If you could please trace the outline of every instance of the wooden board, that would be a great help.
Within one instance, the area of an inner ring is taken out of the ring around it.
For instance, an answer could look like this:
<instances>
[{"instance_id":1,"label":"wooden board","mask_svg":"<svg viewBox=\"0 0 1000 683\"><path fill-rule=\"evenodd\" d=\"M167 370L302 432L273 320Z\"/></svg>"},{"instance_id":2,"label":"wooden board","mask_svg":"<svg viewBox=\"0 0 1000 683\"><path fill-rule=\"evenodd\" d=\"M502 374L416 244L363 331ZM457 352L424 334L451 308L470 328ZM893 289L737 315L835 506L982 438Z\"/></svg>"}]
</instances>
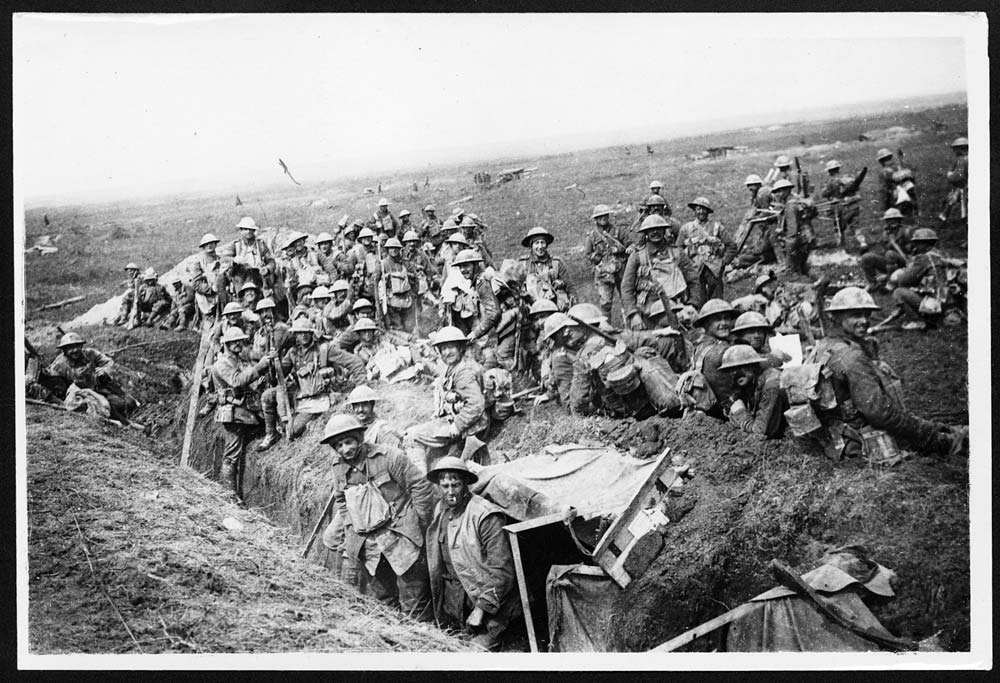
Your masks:
<instances>
[{"instance_id":1,"label":"wooden board","mask_svg":"<svg viewBox=\"0 0 1000 683\"><path fill-rule=\"evenodd\" d=\"M204 319L202 325L201 338L192 377L191 395L189 401L189 406L182 445L180 464L185 467L189 466L190 451L194 425L197 418L198 400L201 384L201 378L206 354L209 347L211 325L208 319Z\"/></svg>"}]
</instances>

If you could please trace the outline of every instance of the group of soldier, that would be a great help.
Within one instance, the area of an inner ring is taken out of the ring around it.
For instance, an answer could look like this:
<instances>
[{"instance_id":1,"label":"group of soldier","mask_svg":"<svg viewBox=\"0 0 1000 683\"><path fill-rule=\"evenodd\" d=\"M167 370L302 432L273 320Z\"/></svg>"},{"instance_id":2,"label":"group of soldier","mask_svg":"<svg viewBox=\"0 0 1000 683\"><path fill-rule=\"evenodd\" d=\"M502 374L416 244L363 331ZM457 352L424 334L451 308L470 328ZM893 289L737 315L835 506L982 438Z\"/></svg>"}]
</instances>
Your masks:
<instances>
[{"instance_id":1,"label":"group of soldier","mask_svg":"<svg viewBox=\"0 0 1000 683\"><path fill-rule=\"evenodd\" d=\"M806 274L816 207L801 176L793 183L789 158L780 156L765 177L747 177L750 204L735 232L713 219L714 208L704 196L688 202L692 220L678 222L657 181L632 226L618 223L607 205L594 206L583 249L593 273L598 304L578 301L563 260L549 251L557 237L543 227L531 228L520 242L527 252L498 264L486 243L487 224L459 208L443 221L429 204L418 226L406 210L395 216L384 198L372 215L315 236L289 230L273 245L260 238L253 218L238 221L239 238L225 243L210 232L201 238L188 283L178 278L169 293L157 283L157 273L128 264L130 298L117 321L187 328L203 320L208 342L202 416L212 411L226 434L221 479L241 501L246 450L265 424L259 451L303 435L309 423L331 412L339 395L345 395L344 408L327 419L322 439L336 458L335 517L322 537L340 577L415 616L466 630L482 647L493 648L518 607L501 509L469 491L477 476L469 463L490 464L487 443L513 409L511 376L524 382L535 404L555 403L576 414L642 418L701 411L765 439L791 434L835 459L865 457L873 461L897 462L901 448L952 455L967 450L967 430L916 417L904 406L898 377L879 356L870 318L879 308L869 292L892 288L898 314L924 325L942 320L947 259L937 252L934 230L914 227L918 210L913 174L895 167L890 150L878 151L885 240L878 244L859 238L858 178L841 176L838 162L827 162L828 182L822 191L849 248L858 250L869 287L842 286L829 301L808 284L781 280L769 266L787 275ZM408 346L434 376L434 418L403 430L377 416L377 356L386 345ZM106 373L111 361L70 332L60 343L61 354L50 370L59 374ZM751 267L757 275L752 294L730 302L723 296L728 274ZM948 206L964 206L967 140L958 139L950 182L961 189ZM805 362L788 366L789 354L771 346L775 334L798 333ZM611 325L617 293L623 326Z\"/></svg>"}]
</instances>

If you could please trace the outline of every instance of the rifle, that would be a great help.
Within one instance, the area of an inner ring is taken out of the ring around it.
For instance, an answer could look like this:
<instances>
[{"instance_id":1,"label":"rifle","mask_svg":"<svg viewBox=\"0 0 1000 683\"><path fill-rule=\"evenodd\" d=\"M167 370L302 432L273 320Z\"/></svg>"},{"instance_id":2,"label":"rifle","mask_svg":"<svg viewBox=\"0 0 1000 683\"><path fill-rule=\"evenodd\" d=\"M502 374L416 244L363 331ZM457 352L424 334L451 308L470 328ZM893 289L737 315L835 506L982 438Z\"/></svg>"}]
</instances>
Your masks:
<instances>
[{"instance_id":1,"label":"rifle","mask_svg":"<svg viewBox=\"0 0 1000 683\"><path fill-rule=\"evenodd\" d=\"M275 380L275 386L277 394L277 399L279 411L284 414L286 438L291 439L292 419L285 377L281 365L280 359L274 357L270 364ZM273 331L273 327L268 331L267 342L267 352L270 353L274 348Z\"/></svg>"}]
</instances>

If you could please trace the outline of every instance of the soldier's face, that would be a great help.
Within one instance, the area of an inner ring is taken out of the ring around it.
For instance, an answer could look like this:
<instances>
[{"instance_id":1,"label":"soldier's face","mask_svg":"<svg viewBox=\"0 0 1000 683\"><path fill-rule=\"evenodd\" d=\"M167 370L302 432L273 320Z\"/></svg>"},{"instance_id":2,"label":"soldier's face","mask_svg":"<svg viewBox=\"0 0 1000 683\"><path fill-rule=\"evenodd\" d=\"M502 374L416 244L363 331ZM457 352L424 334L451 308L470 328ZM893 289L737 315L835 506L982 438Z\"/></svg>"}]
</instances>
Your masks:
<instances>
[{"instance_id":1,"label":"soldier's face","mask_svg":"<svg viewBox=\"0 0 1000 683\"><path fill-rule=\"evenodd\" d=\"M461 360L464 348L460 343L454 342L450 342L438 345L438 352L444 362L448 365L455 365Z\"/></svg>"},{"instance_id":2,"label":"soldier's face","mask_svg":"<svg viewBox=\"0 0 1000 683\"><path fill-rule=\"evenodd\" d=\"M334 438L328 442L330 446L342 459L350 461L355 459L360 454L361 438L356 432L351 432Z\"/></svg>"},{"instance_id":3,"label":"soldier's face","mask_svg":"<svg viewBox=\"0 0 1000 683\"><path fill-rule=\"evenodd\" d=\"M742 330L738 333L738 337L748 343L755 351L760 352L762 351L766 337L766 331L761 328L751 328L753 329Z\"/></svg>"},{"instance_id":4,"label":"soldier's face","mask_svg":"<svg viewBox=\"0 0 1000 683\"><path fill-rule=\"evenodd\" d=\"M697 205L694 209L694 214L698 221L703 222L708 219L709 211L705 208Z\"/></svg>"},{"instance_id":5,"label":"soldier's face","mask_svg":"<svg viewBox=\"0 0 1000 683\"><path fill-rule=\"evenodd\" d=\"M439 475L437 483L442 495L442 500L447 507L452 508L459 506L464 501L468 494L468 485L463 475L456 472L445 471Z\"/></svg>"},{"instance_id":6,"label":"soldier's face","mask_svg":"<svg viewBox=\"0 0 1000 683\"><path fill-rule=\"evenodd\" d=\"M358 417L361 422L366 423L374 419L374 401L365 401L351 404L352 412Z\"/></svg>"},{"instance_id":7,"label":"soldier's face","mask_svg":"<svg viewBox=\"0 0 1000 683\"><path fill-rule=\"evenodd\" d=\"M255 230L247 228L241 228L240 230L242 239L246 242L251 242L255 238L256 232Z\"/></svg>"},{"instance_id":8,"label":"soldier's face","mask_svg":"<svg viewBox=\"0 0 1000 683\"><path fill-rule=\"evenodd\" d=\"M530 247L533 255L537 258L544 257L547 253L548 244L546 239L540 237L532 240Z\"/></svg>"},{"instance_id":9,"label":"soldier's face","mask_svg":"<svg viewBox=\"0 0 1000 683\"><path fill-rule=\"evenodd\" d=\"M871 311L864 309L857 310L839 311L834 314L836 323L841 330L850 336L861 338L865 336L870 325Z\"/></svg>"}]
</instances>

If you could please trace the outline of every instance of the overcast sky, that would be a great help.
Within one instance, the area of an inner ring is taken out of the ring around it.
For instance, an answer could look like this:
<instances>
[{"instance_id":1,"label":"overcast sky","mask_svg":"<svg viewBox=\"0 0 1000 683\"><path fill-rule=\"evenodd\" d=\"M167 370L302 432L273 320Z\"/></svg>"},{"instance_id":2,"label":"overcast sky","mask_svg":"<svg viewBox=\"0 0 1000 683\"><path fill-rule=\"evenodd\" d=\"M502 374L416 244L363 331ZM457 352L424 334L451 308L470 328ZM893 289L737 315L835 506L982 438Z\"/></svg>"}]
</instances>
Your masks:
<instances>
[{"instance_id":1,"label":"overcast sky","mask_svg":"<svg viewBox=\"0 0 1000 683\"><path fill-rule=\"evenodd\" d=\"M983 21L957 14L869 15L378 15L132 16L27 14L14 16L14 92L15 166L25 197L83 192L128 194L140 187L163 189L224 188L227 183L263 184L280 181L279 155L303 181L328 179L347 172L395 168L445 160L451 152L472 146L502 146L561 134L585 134L662 124L667 138L672 123L966 90L966 35Z\"/></svg>"}]
</instances>

